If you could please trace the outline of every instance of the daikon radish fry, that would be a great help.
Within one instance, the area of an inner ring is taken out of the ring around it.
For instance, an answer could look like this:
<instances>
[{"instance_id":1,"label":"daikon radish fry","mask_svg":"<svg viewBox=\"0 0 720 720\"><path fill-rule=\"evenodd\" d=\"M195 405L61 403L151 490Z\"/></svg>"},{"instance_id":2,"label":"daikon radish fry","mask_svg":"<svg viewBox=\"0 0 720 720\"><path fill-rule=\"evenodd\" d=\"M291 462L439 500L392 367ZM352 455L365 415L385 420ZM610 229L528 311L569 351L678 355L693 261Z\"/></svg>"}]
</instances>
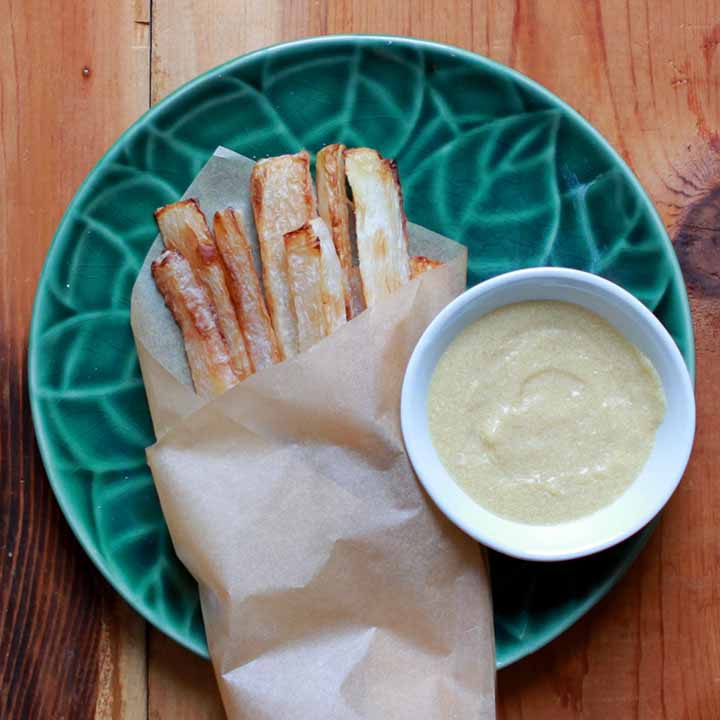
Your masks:
<instances>
[{"instance_id":1,"label":"daikon radish fry","mask_svg":"<svg viewBox=\"0 0 720 720\"><path fill-rule=\"evenodd\" d=\"M214 217L214 228L215 240L226 270L227 282L252 363L256 370L281 361L283 357L272 325L255 267L242 218L237 211L228 208L216 213Z\"/></svg>"},{"instance_id":2,"label":"daikon radish fry","mask_svg":"<svg viewBox=\"0 0 720 720\"><path fill-rule=\"evenodd\" d=\"M326 330L322 296L322 279L320 242L316 236L311 224L307 223L302 227L285 235L289 287L295 315L297 320L299 351L303 352L320 340L326 335Z\"/></svg>"},{"instance_id":3,"label":"daikon radish fry","mask_svg":"<svg viewBox=\"0 0 720 720\"><path fill-rule=\"evenodd\" d=\"M359 266L353 266L350 270L349 279L350 277L351 301L351 310L350 317L351 319L357 316L366 309Z\"/></svg>"},{"instance_id":4,"label":"daikon radish fry","mask_svg":"<svg viewBox=\"0 0 720 720\"><path fill-rule=\"evenodd\" d=\"M285 155L261 160L254 167L251 179L251 198L257 231L263 267L263 282L271 318L282 353L287 359L298 353L298 331L288 284L288 273L284 235L303 226L316 214L314 194L307 151L291 155Z\"/></svg>"},{"instance_id":5,"label":"daikon radish fry","mask_svg":"<svg viewBox=\"0 0 720 720\"><path fill-rule=\"evenodd\" d=\"M318 153L316 160L316 178L319 215L325 222L330 232L341 266L344 298L347 314L350 318L351 298L349 272L352 266L352 252L350 232L350 212L346 189L344 156L345 146L340 144L324 146Z\"/></svg>"},{"instance_id":6,"label":"daikon radish fry","mask_svg":"<svg viewBox=\"0 0 720 720\"><path fill-rule=\"evenodd\" d=\"M344 152L346 172L353 194L359 264L366 306L370 307L408 282L410 276L406 219L403 209L402 196L395 163L381 157L377 151L369 148L353 148Z\"/></svg>"},{"instance_id":7,"label":"daikon radish fry","mask_svg":"<svg viewBox=\"0 0 720 720\"><path fill-rule=\"evenodd\" d=\"M337 251L325 222L319 217L313 219L310 224L313 231L320 244L321 260L321 287L324 317L325 321L325 331L328 336L336 329L347 322L343 276L343 272Z\"/></svg>"},{"instance_id":8,"label":"daikon radish fry","mask_svg":"<svg viewBox=\"0 0 720 720\"><path fill-rule=\"evenodd\" d=\"M441 261L431 259L424 256L414 256L410 258L410 271L411 279L414 279L418 277L423 273L429 270L439 267L443 264Z\"/></svg>"},{"instance_id":9,"label":"daikon radish fry","mask_svg":"<svg viewBox=\"0 0 720 720\"><path fill-rule=\"evenodd\" d=\"M157 286L180 328L183 336L187 358L196 392L206 397L219 395L237 383L239 379L232 367L229 355L218 325L214 309L206 289L197 279L188 261L178 252L166 249L152 264L151 271Z\"/></svg>"},{"instance_id":10,"label":"daikon radish fry","mask_svg":"<svg viewBox=\"0 0 720 720\"><path fill-rule=\"evenodd\" d=\"M253 369L231 297L227 285L224 271L215 242L210 232L204 215L194 198L173 203L160 208L156 211L155 215L164 243L167 248L178 252L186 258L199 281L203 283L214 305L220 330L227 345L233 369L241 380L252 373Z\"/></svg>"}]
</instances>

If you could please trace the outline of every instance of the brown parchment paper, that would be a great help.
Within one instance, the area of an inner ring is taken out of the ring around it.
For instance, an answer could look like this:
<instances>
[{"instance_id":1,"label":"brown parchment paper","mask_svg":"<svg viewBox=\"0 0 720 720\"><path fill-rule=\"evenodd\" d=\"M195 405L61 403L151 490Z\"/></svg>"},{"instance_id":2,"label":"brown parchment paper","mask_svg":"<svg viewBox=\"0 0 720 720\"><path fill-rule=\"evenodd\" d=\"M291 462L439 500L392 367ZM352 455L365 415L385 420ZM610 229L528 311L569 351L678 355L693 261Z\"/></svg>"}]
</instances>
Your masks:
<instances>
[{"instance_id":1,"label":"brown parchment paper","mask_svg":"<svg viewBox=\"0 0 720 720\"><path fill-rule=\"evenodd\" d=\"M146 454L177 554L198 581L211 658L229 718L297 720L494 718L495 663L489 583L484 555L479 546L449 523L425 494L414 475L403 445L398 414L403 371L416 342L435 314L465 287L465 249L423 228L410 225L411 251L447 261L443 267L423 275L298 357L255 374L219 398L207 401L192 392L179 334L149 275L149 262L160 253L159 244L152 247L133 291L131 319L158 442ZM229 204L244 212L249 229L254 227L246 193L252 161L219 148L185 194L197 198L207 215Z\"/></svg>"}]
</instances>

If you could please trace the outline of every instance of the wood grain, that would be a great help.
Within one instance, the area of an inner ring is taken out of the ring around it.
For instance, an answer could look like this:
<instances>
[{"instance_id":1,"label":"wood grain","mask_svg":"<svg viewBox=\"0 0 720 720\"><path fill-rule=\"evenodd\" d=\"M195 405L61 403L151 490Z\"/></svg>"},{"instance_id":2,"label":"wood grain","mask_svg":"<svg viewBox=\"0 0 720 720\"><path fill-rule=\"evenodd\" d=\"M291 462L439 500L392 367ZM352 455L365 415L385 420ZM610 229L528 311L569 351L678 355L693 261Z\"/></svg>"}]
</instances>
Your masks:
<instances>
[{"instance_id":1,"label":"wood grain","mask_svg":"<svg viewBox=\"0 0 720 720\"><path fill-rule=\"evenodd\" d=\"M115 593L109 591L105 594L100 620L100 634L95 654L97 671L96 694L94 720L116 720L120 718L131 718L135 720L147 720L147 695L148 687L146 653L146 622Z\"/></svg>"},{"instance_id":2,"label":"wood grain","mask_svg":"<svg viewBox=\"0 0 720 720\"><path fill-rule=\"evenodd\" d=\"M100 153L144 108L205 69L263 45L310 35L357 32L413 35L466 47L516 67L560 95L593 122L627 160L649 192L674 239L690 290L697 340L698 435L690 468L648 547L621 584L581 622L547 648L499 674L498 715L505 720L720 718L720 500L712 477L719 459L720 333L720 21L717 0L395 0L193 0L135 0L135 4L0 0L6 22L0 25L2 67L0 185L0 375L2 382L0 465L0 623L0 717L86 717L173 720L223 717L209 666L150 628L145 642L141 621L107 590L71 536L54 503L35 450L25 394L25 351L32 296L46 246L71 193Z\"/></svg>"},{"instance_id":3,"label":"wood grain","mask_svg":"<svg viewBox=\"0 0 720 720\"><path fill-rule=\"evenodd\" d=\"M185 719L200 720L223 720L225 716L217 687L210 663L200 658L157 631L149 632L148 653L148 694L147 703L149 720Z\"/></svg>"},{"instance_id":4,"label":"wood grain","mask_svg":"<svg viewBox=\"0 0 720 720\"><path fill-rule=\"evenodd\" d=\"M64 209L81 180L115 137L147 106L149 91L148 50L135 24L135 9L126 3L96 3L84 0L66 4L39 0L1 1L0 52L2 66L0 107L0 491L0 718L92 718L99 679L98 652L105 607L116 602L114 593L94 569L63 520L45 477L34 440L26 389L26 357L28 329L35 286L44 255Z\"/></svg>"}]
</instances>

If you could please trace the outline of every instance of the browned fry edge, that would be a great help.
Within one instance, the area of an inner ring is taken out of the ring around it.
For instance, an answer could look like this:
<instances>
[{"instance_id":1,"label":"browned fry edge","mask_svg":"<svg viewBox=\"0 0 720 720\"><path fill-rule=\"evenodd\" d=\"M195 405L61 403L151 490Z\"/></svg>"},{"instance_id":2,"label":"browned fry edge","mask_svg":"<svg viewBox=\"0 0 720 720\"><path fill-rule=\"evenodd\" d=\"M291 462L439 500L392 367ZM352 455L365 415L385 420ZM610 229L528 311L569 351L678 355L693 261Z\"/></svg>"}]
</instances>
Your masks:
<instances>
[{"instance_id":1,"label":"browned fry edge","mask_svg":"<svg viewBox=\"0 0 720 720\"><path fill-rule=\"evenodd\" d=\"M432 259L425 256L412 256L410 259L410 273L411 279L414 279L423 273L432 269L439 267L443 264L441 261Z\"/></svg>"},{"instance_id":2,"label":"browned fry edge","mask_svg":"<svg viewBox=\"0 0 720 720\"><path fill-rule=\"evenodd\" d=\"M280 158L291 158L295 161L299 161L306 165L308 170L305 177L307 181L304 194L305 203L310 209L310 217L317 215L316 201L312 178L309 168L310 160L310 155L305 149L296 153L288 153L259 160L254 166L251 174L250 189L250 197L254 215L257 223L257 217L262 214L263 208L261 188L259 184L261 180L260 173L264 177L271 162Z\"/></svg>"},{"instance_id":3,"label":"browned fry edge","mask_svg":"<svg viewBox=\"0 0 720 720\"><path fill-rule=\"evenodd\" d=\"M164 205L154 211L154 216L156 221L164 214L174 208L180 206L193 206L196 211L203 221L207 235L207 241L203 243L202 239L198 241L198 254L200 258L204 263L209 265L219 257L206 216L199 203L196 198L189 198Z\"/></svg>"},{"instance_id":4,"label":"browned fry edge","mask_svg":"<svg viewBox=\"0 0 720 720\"><path fill-rule=\"evenodd\" d=\"M359 147L355 148L345 148L343 155L346 163L348 156L352 156L355 152L371 152L378 158L380 165L380 175L387 173L391 183L396 190L398 199L398 204L401 221L401 231L405 248L405 253L408 258L408 280L411 279L410 274L409 241L407 229L407 218L404 206L404 197L396 161L393 159L384 158L380 152L373 148L365 147ZM362 290L364 303L367 308L367 305L364 285L361 280L360 286Z\"/></svg>"},{"instance_id":5,"label":"browned fry edge","mask_svg":"<svg viewBox=\"0 0 720 720\"><path fill-rule=\"evenodd\" d=\"M341 266L343 288L346 316L352 318L353 306L350 288L350 280L349 275L353 260L353 246L351 234L351 223L352 219L351 204L347 195L344 163L346 146L336 143L324 147L317 153L316 174L318 201L318 209L320 209L320 190L322 186L319 181L321 169L326 178L327 210L328 217L326 222Z\"/></svg>"},{"instance_id":6,"label":"browned fry edge","mask_svg":"<svg viewBox=\"0 0 720 720\"><path fill-rule=\"evenodd\" d=\"M170 249L165 249L151 264L151 273L157 286L157 273L158 269L165 266L172 261L175 256L182 258L187 264L192 273L192 267L189 262L180 252ZM217 324L218 319L216 309L205 287L193 274L196 284L202 295L208 311L211 315L217 331L225 347L225 342L221 332ZM206 338L212 336L212 330L207 330L202 325L195 324L195 328L199 334ZM166 299L165 303L172 312L172 308Z\"/></svg>"},{"instance_id":7,"label":"browned fry edge","mask_svg":"<svg viewBox=\"0 0 720 720\"><path fill-rule=\"evenodd\" d=\"M188 198L169 203L158 208L154 212L154 216L156 220L172 209L183 206L194 206L198 213L205 219L205 216L196 198Z\"/></svg>"},{"instance_id":8,"label":"browned fry edge","mask_svg":"<svg viewBox=\"0 0 720 720\"><path fill-rule=\"evenodd\" d=\"M283 237L288 261L288 279L291 301L298 323L298 340L300 352L326 336L326 330L322 297L322 285L321 252L320 241L309 221L296 230L285 233ZM301 314L296 304L298 296L293 269L293 264L289 259L294 256L299 259L304 258L303 263L314 263L317 271L317 282L315 288L319 305L319 315L318 322L303 323L303 317L311 318L309 314ZM308 327L312 328L312 340L308 345L307 336L303 334L303 328L307 329Z\"/></svg>"},{"instance_id":9,"label":"browned fry edge","mask_svg":"<svg viewBox=\"0 0 720 720\"><path fill-rule=\"evenodd\" d=\"M229 355L221 332L218 326L215 308L204 286L197 280L187 259L178 251L166 249L151 263L151 273L158 289L163 297L165 304L173 316L183 336L184 345L187 353L188 347L183 325L179 316L179 310L175 307L175 303L182 303L189 317L193 332L202 340L211 343L204 350L204 358L208 377L203 377L217 389L217 383L221 383L225 390L237 383L239 379L231 367ZM197 308L186 301L182 295L163 290L164 281L159 275L159 271L174 260L179 260L187 266L187 271L201 297L199 301L207 313L208 324L200 321ZM195 377L189 355L187 357L195 390L199 391L199 378ZM221 351L222 358L214 354Z\"/></svg>"},{"instance_id":10,"label":"browned fry edge","mask_svg":"<svg viewBox=\"0 0 720 720\"><path fill-rule=\"evenodd\" d=\"M389 160L380 156L384 165L386 163L389 169L398 194L399 209L401 217L402 227L402 232L405 244L406 250L409 253L408 249L409 243L407 228L407 219L404 207L404 196L397 166L397 163L395 159Z\"/></svg>"},{"instance_id":11,"label":"browned fry edge","mask_svg":"<svg viewBox=\"0 0 720 720\"><path fill-rule=\"evenodd\" d=\"M318 257L320 253L320 242L316 235L312 226L311 222L307 222L299 228L284 234L284 240L286 248L299 249L305 249L313 252L317 251Z\"/></svg>"},{"instance_id":12,"label":"browned fry edge","mask_svg":"<svg viewBox=\"0 0 720 720\"><path fill-rule=\"evenodd\" d=\"M263 326L270 349L270 359L272 363L278 363L284 359L272 324L266 301L252 257L252 252L248 245L247 250L247 257L242 260L247 261L248 267L246 279L251 287L249 291L257 299L258 311L254 320ZM248 244L246 232L240 214L234 209L229 207L214 213L213 224L217 241L217 228L226 224L231 224L244 243ZM242 297L238 297L238 290L222 251L218 248L220 258L228 278L228 288L235 307L241 329L246 339L246 345L252 358L253 353L249 345L243 319L244 314Z\"/></svg>"},{"instance_id":13,"label":"browned fry edge","mask_svg":"<svg viewBox=\"0 0 720 720\"><path fill-rule=\"evenodd\" d=\"M207 291L209 300L218 322L218 328L231 356L231 363L240 380L253 373L254 369L247 351L247 346L239 324L239 319L232 303L232 299L229 293L227 271L221 258L206 216L196 198L187 198L163 206L157 209L154 214L156 221L161 227L161 219L164 214L186 208L191 209L190 213L180 213L180 221L184 223L194 239L192 243L192 257L186 257L198 281ZM230 306L226 309L232 311L237 327L227 329L226 324L231 320L223 312L226 299ZM222 308L217 303L216 289L222 296ZM221 284L216 288L211 281L211 277ZM233 332L232 338L228 337L228 330ZM182 249L171 248L182 254ZM161 237L166 241L161 228ZM236 337L236 332L240 332L240 338Z\"/></svg>"}]
</instances>

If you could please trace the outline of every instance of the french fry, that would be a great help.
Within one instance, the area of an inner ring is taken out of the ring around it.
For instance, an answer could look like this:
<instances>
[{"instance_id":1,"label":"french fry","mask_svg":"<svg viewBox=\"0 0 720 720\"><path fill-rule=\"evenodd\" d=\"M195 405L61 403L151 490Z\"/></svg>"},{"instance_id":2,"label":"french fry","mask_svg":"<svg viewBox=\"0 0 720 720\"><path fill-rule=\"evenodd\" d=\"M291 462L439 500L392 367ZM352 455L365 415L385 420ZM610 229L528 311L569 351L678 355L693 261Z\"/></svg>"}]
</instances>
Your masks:
<instances>
[{"instance_id":1,"label":"french fry","mask_svg":"<svg viewBox=\"0 0 720 720\"><path fill-rule=\"evenodd\" d=\"M166 249L152 264L151 269L154 280L181 330L193 382L197 393L206 397L219 395L237 383L239 379L232 367L229 355L218 325L214 309L206 289L197 279L188 261L178 252Z\"/></svg>"},{"instance_id":2,"label":"french fry","mask_svg":"<svg viewBox=\"0 0 720 720\"><path fill-rule=\"evenodd\" d=\"M154 213L165 245L168 249L175 250L186 258L199 281L203 283L215 308L219 327L228 349L232 366L239 379L243 379L252 373L253 369L226 282L224 270L204 215L196 200L190 199L176 202L160 208Z\"/></svg>"},{"instance_id":3,"label":"french fry","mask_svg":"<svg viewBox=\"0 0 720 720\"><path fill-rule=\"evenodd\" d=\"M366 309L361 276L359 267L353 266L350 270L349 279L350 277L351 301L352 306L351 317L354 318Z\"/></svg>"},{"instance_id":4,"label":"french fry","mask_svg":"<svg viewBox=\"0 0 720 720\"><path fill-rule=\"evenodd\" d=\"M309 222L308 223L298 229L285 234L284 238L286 249L289 287L297 323L299 351L303 352L320 340L326 335L326 329L322 295L322 278L320 242Z\"/></svg>"},{"instance_id":5,"label":"french fry","mask_svg":"<svg viewBox=\"0 0 720 720\"><path fill-rule=\"evenodd\" d=\"M352 318L352 302L349 276L352 265L352 252L350 236L350 222L349 203L346 190L345 167L344 157L345 145L333 144L324 147L318 152L316 160L316 177L319 214L329 229L339 260L342 272L342 286L347 317Z\"/></svg>"},{"instance_id":6,"label":"french fry","mask_svg":"<svg viewBox=\"0 0 720 720\"><path fill-rule=\"evenodd\" d=\"M423 273L427 271L441 266L443 263L439 261L428 258L424 256L414 256L410 258L410 271L411 279L414 279L418 277Z\"/></svg>"},{"instance_id":7,"label":"french fry","mask_svg":"<svg viewBox=\"0 0 720 720\"><path fill-rule=\"evenodd\" d=\"M344 151L346 174L353 193L359 263L366 307L370 307L408 282L410 275L406 221L402 201L402 195L395 163L381 157L377 151L369 148L355 148Z\"/></svg>"},{"instance_id":8,"label":"french fry","mask_svg":"<svg viewBox=\"0 0 720 720\"><path fill-rule=\"evenodd\" d=\"M253 261L252 252L248 242L242 218L235 210L229 208L215 213L214 228L215 240L226 269L228 286L253 366L257 370L282 360L283 358L269 315Z\"/></svg>"},{"instance_id":9,"label":"french fry","mask_svg":"<svg viewBox=\"0 0 720 720\"><path fill-rule=\"evenodd\" d=\"M307 151L295 154L274 157L259 161L254 167L251 179L251 198L263 265L263 282L273 326L283 355L287 358L296 355L299 349L297 320L294 313L288 283L288 269L284 238L285 234L301 227L315 215L315 201Z\"/></svg>"},{"instance_id":10,"label":"french fry","mask_svg":"<svg viewBox=\"0 0 720 720\"><path fill-rule=\"evenodd\" d=\"M326 335L329 335L339 327L347 322L344 286L344 278L340 260L326 223L319 217L313 219L310 224L311 228L319 242L321 254L321 288Z\"/></svg>"}]
</instances>

